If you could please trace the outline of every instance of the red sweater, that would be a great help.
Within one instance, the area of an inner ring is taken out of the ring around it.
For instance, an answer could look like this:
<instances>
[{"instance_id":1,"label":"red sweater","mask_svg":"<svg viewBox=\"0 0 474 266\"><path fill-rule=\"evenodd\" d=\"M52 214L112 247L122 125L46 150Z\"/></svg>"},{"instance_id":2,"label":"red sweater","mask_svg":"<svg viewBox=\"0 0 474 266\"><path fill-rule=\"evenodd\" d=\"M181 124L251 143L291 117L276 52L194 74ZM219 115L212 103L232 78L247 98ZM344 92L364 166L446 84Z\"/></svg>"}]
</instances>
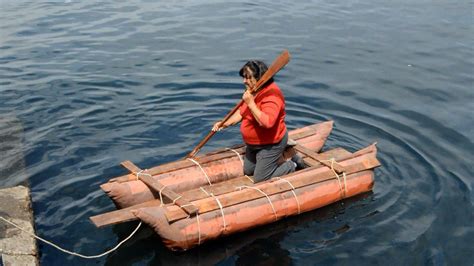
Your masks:
<instances>
[{"instance_id":1,"label":"red sweater","mask_svg":"<svg viewBox=\"0 0 474 266\"><path fill-rule=\"evenodd\" d=\"M240 108L240 113L242 117L242 120L240 129L244 142L251 145L265 145L278 143L283 138L286 131L286 125L284 121L286 113L285 112L285 102L283 94L275 82L273 82L263 89L256 95L255 100L256 106L263 112L260 118L262 125L259 124L251 112L246 103L244 103Z\"/></svg>"}]
</instances>

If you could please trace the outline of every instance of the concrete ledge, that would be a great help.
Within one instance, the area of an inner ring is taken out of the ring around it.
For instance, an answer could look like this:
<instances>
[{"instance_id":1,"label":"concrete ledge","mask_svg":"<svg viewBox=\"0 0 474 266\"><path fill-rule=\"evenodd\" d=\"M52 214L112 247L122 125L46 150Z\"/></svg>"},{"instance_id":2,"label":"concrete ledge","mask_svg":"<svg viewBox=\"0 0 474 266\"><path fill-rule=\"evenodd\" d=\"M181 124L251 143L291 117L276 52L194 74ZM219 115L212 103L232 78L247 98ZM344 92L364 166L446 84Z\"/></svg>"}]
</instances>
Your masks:
<instances>
[{"instance_id":1,"label":"concrete ledge","mask_svg":"<svg viewBox=\"0 0 474 266\"><path fill-rule=\"evenodd\" d=\"M3 262L3 265L38 265L36 241L33 237L11 225L1 220L0 221L0 251ZM23 186L18 186L16 187L0 189L0 216L16 224L29 232L34 233L33 218L29 189Z\"/></svg>"}]
</instances>

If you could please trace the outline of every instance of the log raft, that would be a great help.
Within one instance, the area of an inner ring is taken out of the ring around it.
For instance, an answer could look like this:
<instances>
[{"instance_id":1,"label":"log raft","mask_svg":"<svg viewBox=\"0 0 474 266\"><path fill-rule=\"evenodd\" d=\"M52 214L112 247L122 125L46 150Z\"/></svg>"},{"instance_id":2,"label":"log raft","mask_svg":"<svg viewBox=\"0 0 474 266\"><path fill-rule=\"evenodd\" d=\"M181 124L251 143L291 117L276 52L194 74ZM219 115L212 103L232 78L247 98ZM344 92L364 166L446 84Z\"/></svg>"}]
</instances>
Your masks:
<instances>
[{"instance_id":1,"label":"log raft","mask_svg":"<svg viewBox=\"0 0 474 266\"><path fill-rule=\"evenodd\" d=\"M290 174L254 184L251 178L243 175L242 161L245 150L242 145L216 151L197 157L192 160L181 160L154 167L145 171L128 161L121 163L130 173L110 180L101 186L119 209L94 216L90 218L97 227L101 227L136 220L141 220L153 228L167 247L173 250L186 250L207 241L262 225L318 208L337 201L372 190L374 184L373 169L381 165L376 157L377 150L375 143L354 153L341 148L332 149L319 153L332 129L333 121L329 121L289 131L290 138L296 141L295 149L308 167Z\"/></svg>"}]
</instances>

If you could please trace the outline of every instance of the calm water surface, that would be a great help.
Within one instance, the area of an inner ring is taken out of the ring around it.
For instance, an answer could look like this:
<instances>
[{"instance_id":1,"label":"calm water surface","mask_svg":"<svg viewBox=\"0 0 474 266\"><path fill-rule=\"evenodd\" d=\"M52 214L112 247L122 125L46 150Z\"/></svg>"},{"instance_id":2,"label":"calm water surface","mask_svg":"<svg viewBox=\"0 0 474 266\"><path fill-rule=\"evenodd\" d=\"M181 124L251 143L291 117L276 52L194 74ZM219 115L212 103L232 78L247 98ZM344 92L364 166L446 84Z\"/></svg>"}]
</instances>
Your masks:
<instances>
[{"instance_id":1,"label":"calm water surface","mask_svg":"<svg viewBox=\"0 0 474 266\"><path fill-rule=\"evenodd\" d=\"M0 2L0 128L2 145L0 186L11 186L27 180L31 186L36 228L38 235L82 254L98 254L114 246L137 226L133 223L96 230L87 217L114 209L112 202L100 191L99 185L112 177L125 173L118 163L128 159L145 168L182 158L239 99L243 88L237 71L247 59L261 59L269 63L286 47L292 54L292 61L276 78L287 98L287 123L291 129L327 120L335 120L335 128L324 149L343 147L352 151L377 141L383 166L376 170L374 192L309 213L221 240L183 254L171 253L162 246L158 238L145 229L115 253L97 260L86 260L66 255L47 245L39 243L40 261L43 265L168 265L172 264L265 265L474 265L473 177L474 43L473 2L465 0L327 1L102 1L4 1ZM213 137L203 151L241 143L237 127Z\"/></svg>"}]
</instances>

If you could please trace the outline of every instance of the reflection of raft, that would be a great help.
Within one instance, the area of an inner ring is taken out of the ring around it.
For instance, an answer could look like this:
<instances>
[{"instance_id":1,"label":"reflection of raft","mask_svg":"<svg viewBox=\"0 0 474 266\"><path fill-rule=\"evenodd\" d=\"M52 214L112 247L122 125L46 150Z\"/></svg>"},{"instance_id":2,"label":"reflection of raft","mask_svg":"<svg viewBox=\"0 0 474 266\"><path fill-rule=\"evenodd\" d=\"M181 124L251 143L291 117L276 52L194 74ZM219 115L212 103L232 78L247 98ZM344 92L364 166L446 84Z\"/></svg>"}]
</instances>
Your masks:
<instances>
[{"instance_id":1,"label":"reflection of raft","mask_svg":"<svg viewBox=\"0 0 474 266\"><path fill-rule=\"evenodd\" d=\"M317 153L322 147L332 128L332 122L326 122L290 131L290 137L297 142L295 148L303 157L305 162L309 167L291 174L255 184L247 177L242 175L242 161L243 147L221 150L191 159L182 160L155 167L144 171L127 161L122 164L133 173L112 179L101 187L121 210L90 217L97 227L139 219L152 227L160 236L167 247L174 250L185 250L210 240L276 221L286 217L313 210L345 198L372 190L373 183L373 168L380 166L376 156L376 146L372 145L354 153L338 148L321 153Z\"/></svg>"}]
</instances>

